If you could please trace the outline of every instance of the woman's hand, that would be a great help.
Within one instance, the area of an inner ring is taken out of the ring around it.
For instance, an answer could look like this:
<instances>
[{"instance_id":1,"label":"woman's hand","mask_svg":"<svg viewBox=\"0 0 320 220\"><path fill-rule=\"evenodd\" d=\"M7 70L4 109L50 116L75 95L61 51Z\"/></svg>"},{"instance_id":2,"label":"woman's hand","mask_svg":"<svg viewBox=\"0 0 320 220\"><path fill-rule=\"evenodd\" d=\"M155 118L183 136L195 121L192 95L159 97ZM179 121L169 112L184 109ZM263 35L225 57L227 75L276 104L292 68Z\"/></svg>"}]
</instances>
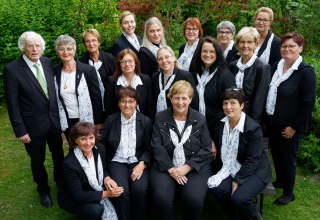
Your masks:
<instances>
[{"instance_id":1,"label":"woman's hand","mask_svg":"<svg viewBox=\"0 0 320 220\"><path fill-rule=\"evenodd\" d=\"M107 189L112 189L110 190L118 188L118 186L116 182L108 176L106 178L105 176L104 183L104 184Z\"/></svg>"},{"instance_id":2,"label":"woman's hand","mask_svg":"<svg viewBox=\"0 0 320 220\"><path fill-rule=\"evenodd\" d=\"M214 161L216 159L217 151L217 149L213 141L212 142L212 146L211 151L213 159Z\"/></svg>"},{"instance_id":3,"label":"woman's hand","mask_svg":"<svg viewBox=\"0 0 320 220\"><path fill-rule=\"evenodd\" d=\"M133 169L133 171L131 175L131 177L132 181L139 180L141 177L145 168L144 162L142 161L140 161Z\"/></svg>"},{"instance_id":4,"label":"woman's hand","mask_svg":"<svg viewBox=\"0 0 320 220\"><path fill-rule=\"evenodd\" d=\"M102 196L102 198L111 197L117 197L121 195L124 191L123 187L117 187L112 189L108 189L105 191L103 191Z\"/></svg>"},{"instance_id":5,"label":"woman's hand","mask_svg":"<svg viewBox=\"0 0 320 220\"><path fill-rule=\"evenodd\" d=\"M231 196L233 194L238 187L238 183L233 181L232 184L232 191Z\"/></svg>"},{"instance_id":6,"label":"woman's hand","mask_svg":"<svg viewBox=\"0 0 320 220\"><path fill-rule=\"evenodd\" d=\"M281 133L282 137L287 138L292 138L292 136L296 133L296 129L295 131L292 127L289 126L287 127L284 129L283 129Z\"/></svg>"},{"instance_id":7,"label":"woman's hand","mask_svg":"<svg viewBox=\"0 0 320 220\"><path fill-rule=\"evenodd\" d=\"M187 180L186 176L184 176L174 179L179 183L177 184L183 185L187 183L188 179Z\"/></svg>"},{"instance_id":8,"label":"woman's hand","mask_svg":"<svg viewBox=\"0 0 320 220\"><path fill-rule=\"evenodd\" d=\"M175 180L179 179L183 177L186 179L188 179L184 176L193 169L192 168L192 167L186 164L183 165L178 167L177 168L173 167L168 170L168 172L172 178L176 179Z\"/></svg>"}]
</instances>

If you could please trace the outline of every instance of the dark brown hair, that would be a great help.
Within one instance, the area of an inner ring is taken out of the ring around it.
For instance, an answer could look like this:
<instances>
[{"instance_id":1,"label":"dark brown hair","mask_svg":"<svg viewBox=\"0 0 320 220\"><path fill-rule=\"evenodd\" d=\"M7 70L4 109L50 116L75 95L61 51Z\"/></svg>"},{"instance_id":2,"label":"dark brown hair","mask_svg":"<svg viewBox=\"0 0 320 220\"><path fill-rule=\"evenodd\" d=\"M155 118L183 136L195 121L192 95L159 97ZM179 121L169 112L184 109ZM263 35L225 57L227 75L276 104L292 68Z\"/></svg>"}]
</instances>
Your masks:
<instances>
[{"instance_id":1,"label":"dark brown hair","mask_svg":"<svg viewBox=\"0 0 320 220\"><path fill-rule=\"evenodd\" d=\"M286 40L293 39L294 42L298 44L298 45L304 49L306 45L304 38L301 34L294 32L289 32L287 33L283 36L281 38L281 46L284 42L285 43Z\"/></svg>"},{"instance_id":2,"label":"dark brown hair","mask_svg":"<svg viewBox=\"0 0 320 220\"><path fill-rule=\"evenodd\" d=\"M117 78L121 76L122 74L120 63L120 62L126 54L130 54L134 59L135 63L135 70L134 70L137 75L141 75L140 62L136 54L130 49L124 49L117 54L116 59L116 70L114 74L115 77Z\"/></svg>"},{"instance_id":3,"label":"dark brown hair","mask_svg":"<svg viewBox=\"0 0 320 220\"><path fill-rule=\"evenodd\" d=\"M246 98L245 94L243 90L238 88L229 88L225 90L222 94L222 101L233 99L236 99L239 103L240 105L245 104Z\"/></svg>"},{"instance_id":4,"label":"dark brown hair","mask_svg":"<svg viewBox=\"0 0 320 220\"><path fill-rule=\"evenodd\" d=\"M94 124L90 122L78 122L71 128L69 138L69 150L71 150L75 148L77 146L76 139L81 136L88 136L89 134L93 134L95 137L95 142L98 143L100 139L99 131L98 130Z\"/></svg>"},{"instance_id":5,"label":"dark brown hair","mask_svg":"<svg viewBox=\"0 0 320 220\"><path fill-rule=\"evenodd\" d=\"M130 86L126 86L128 87L121 87L118 91L118 100L119 102L122 98L127 97L129 97L135 99L138 105L139 101L139 99L137 95L137 91L132 87Z\"/></svg>"}]
</instances>

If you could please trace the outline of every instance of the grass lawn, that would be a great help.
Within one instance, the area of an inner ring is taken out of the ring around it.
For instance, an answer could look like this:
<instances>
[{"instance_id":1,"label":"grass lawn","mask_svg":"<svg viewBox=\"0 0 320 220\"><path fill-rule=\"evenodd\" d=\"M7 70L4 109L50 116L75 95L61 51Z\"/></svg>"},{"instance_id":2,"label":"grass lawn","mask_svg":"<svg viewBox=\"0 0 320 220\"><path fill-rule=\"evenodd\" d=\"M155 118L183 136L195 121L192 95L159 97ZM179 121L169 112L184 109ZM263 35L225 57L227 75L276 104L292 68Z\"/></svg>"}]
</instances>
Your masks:
<instances>
[{"instance_id":1,"label":"grass lawn","mask_svg":"<svg viewBox=\"0 0 320 220\"><path fill-rule=\"evenodd\" d=\"M23 146L15 137L12 131L11 125L8 118L6 108L0 105L0 219L42 219L77 219L59 208L56 198L56 188L53 181L52 168L52 162L50 158L50 154L47 155L46 166L49 173L49 182L54 203L53 207L48 209L44 208L40 205L38 195L36 191L36 186L33 181L30 168L30 164L29 158ZM286 206L276 206L271 203L282 194L278 189L276 195L265 195L263 215L265 220L290 220L320 219L320 175L315 175L299 168L296 183L295 190L296 200ZM209 196L204 210L202 219L225 219L221 210L210 196Z\"/></svg>"}]
</instances>

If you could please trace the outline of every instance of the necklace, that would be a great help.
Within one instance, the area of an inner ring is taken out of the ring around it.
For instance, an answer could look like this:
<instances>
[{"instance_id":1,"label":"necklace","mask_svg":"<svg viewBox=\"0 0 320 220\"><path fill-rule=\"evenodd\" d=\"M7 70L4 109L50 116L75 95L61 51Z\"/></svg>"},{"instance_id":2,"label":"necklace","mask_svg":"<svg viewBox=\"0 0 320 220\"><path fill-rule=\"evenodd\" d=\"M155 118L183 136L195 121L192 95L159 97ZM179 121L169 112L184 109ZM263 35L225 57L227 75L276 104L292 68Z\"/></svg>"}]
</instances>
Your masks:
<instances>
[{"instance_id":1,"label":"necklace","mask_svg":"<svg viewBox=\"0 0 320 220\"><path fill-rule=\"evenodd\" d=\"M63 88L65 91L68 87L67 83L70 82L71 77L72 73L68 74L70 73L63 72L62 76L63 74L63 76L62 80L64 85L63 84Z\"/></svg>"}]
</instances>

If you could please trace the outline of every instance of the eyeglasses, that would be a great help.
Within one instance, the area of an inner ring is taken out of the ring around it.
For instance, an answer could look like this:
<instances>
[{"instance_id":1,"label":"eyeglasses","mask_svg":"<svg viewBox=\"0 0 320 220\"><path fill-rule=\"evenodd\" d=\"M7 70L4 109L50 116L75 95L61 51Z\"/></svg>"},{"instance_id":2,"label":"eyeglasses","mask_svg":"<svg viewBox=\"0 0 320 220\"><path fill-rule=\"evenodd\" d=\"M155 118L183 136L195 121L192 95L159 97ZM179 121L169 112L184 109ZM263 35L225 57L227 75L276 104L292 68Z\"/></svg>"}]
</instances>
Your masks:
<instances>
[{"instance_id":1,"label":"eyeglasses","mask_svg":"<svg viewBox=\"0 0 320 220\"><path fill-rule=\"evenodd\" d=\"M91 39L93 40L85 40L85 44L95 43L99 40L95 39Z\"/></svg>"},{"instance_id":2,"label":"eyeglasses","mask_svg":"<svg viewBox=\"0 0 320 220\"><path fill-rule=\"evenodd\" d=\"M134 63L134 60L132 59L123 60L125 59L121 60L120 61L120 65L124 65L129 64L130 65Z\"/></svg>"},{"instance_id":3,"label":"eyeglasses","mask_svg":"<svg viewBox=\"0 0 320 220\"><path fill-rule=\"evenodd\" d=\"M186 28L185 31L188 32L197 32L199 30L196 28Z\"/></svg>"},{"instance_id":4,"label":"eyeglasses","mask_svg":"<svg viewBox=\"0 0 320 220\"><path fill-rule=\"evenodd\" d=\"M119 103L123 106L128 105L126 104L132 105L136 103L136 100L120 100Z\"/></svg>"},{"instance_id":5,"label":"eyeglasses","mask_svg":"<svg viewBox=\"0 0 320 220\"><path fill-rule=\"evenodd\" d=\"M173 56L174 55L166 55L157 59L159 63L160 62L166 60Z\"/></svg>"},{"instance_id":6,"label":"eyeglasses","mask_svg":"<svg viewBox=\"0 0 320 220\"><path fill-rule=\"evenodd\" d=\"M259 19L254 20L258 23L262 23L260 22L264 23L267 23L271 20L265 19L257 18Z\"/></svg>"},{"instance_id":7,"label":"eyeglasses","mask_svg":"<svg viewBox=\"0 0 320 220\"><path fill-rule=\"evenodd\" d=\"M216 54L216 51L212 50L202 50L201 53L205 54L209 54L207 53L212 54Z\"/></svg>"},{"instance_id":8,"label":"eyeglasses","mask_svg":"<svg viewBox=\"0 0 320 220\"><path fill-rule=\"evenodd\" d=\"M228 35L233 33L230 31L218 31L218 34L221 35Z\"/></svg>"},{"instance_id":9,"label":"eyeglasses","mask_svg":"<svg viewBox=\"0 0 320 220\"><path fill-rule=\"evenodd\" d=\"M298 46L299 48L299 45L295 44L297 45L281 45L281 49L290 49L291 50Z\"/></svg>"},{"instance_id":10,"label":"eyeglasses","mask_svg":"<svg viewBox=\"0 0 320 220\"><path fill-rule=\"evenodd\" d=\"M238 92L242 89L238 88L234 88L236 87L232 88L229 88L225 89L225 91L230 92L230 91L234 91Z\"/></svg>"},{"instance_id":11,"label":"eyeglasses","mask_svg":"<svg viewBox=\"0 0 320 220\"><path fill-rule=\"evenodd\" d=\"M65 47L67 48L63 47L60 47L59 46L58 51L63 52L67 52L65 51L69 52L74 50L74 48L72 47Z\"/></svg>"}]
</instances>

